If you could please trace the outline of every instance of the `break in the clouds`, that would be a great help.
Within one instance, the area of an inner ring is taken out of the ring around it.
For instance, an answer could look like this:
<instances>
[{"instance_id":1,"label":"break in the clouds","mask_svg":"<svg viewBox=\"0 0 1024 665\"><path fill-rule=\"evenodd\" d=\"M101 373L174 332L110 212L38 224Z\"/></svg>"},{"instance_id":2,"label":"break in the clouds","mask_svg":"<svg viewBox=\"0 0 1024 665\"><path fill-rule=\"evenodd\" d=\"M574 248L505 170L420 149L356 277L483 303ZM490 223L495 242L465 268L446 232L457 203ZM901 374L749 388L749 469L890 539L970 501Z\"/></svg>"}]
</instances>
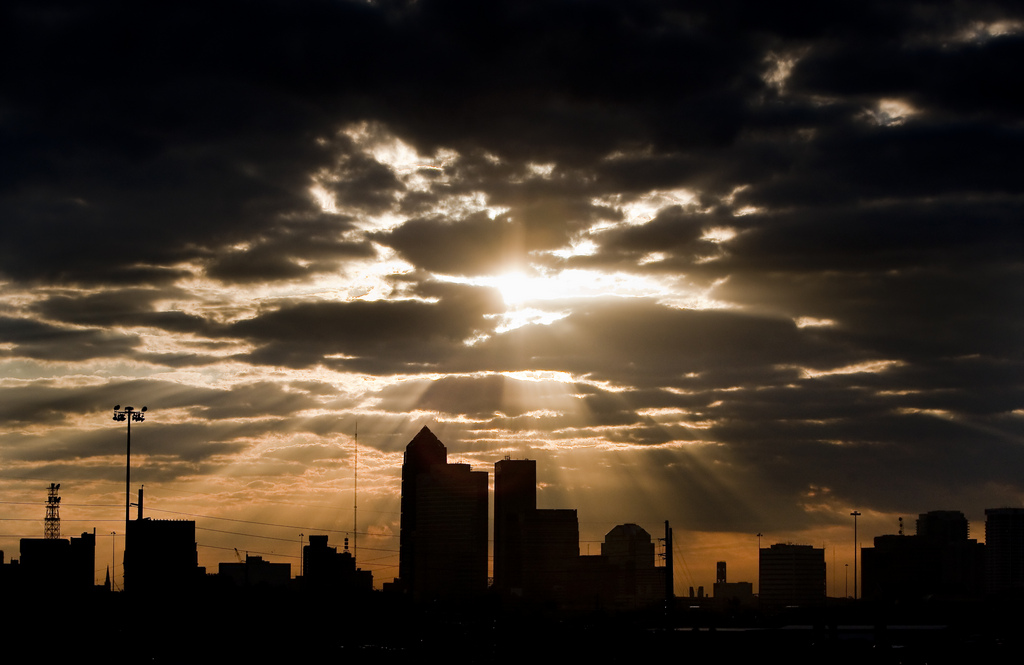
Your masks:
<instances>
[{"instance_id":1,"label":"break in the clouds","mask_svg":"<svg viewBox=\"0 0 1024 665\"><path fill-rule=\"evenodd\" d=\"M0 337L3 485L7 497L29 498L40 481L63 481L80 503L119 504L123 432L109 420L113 404L148 404L150 417L138 429L138 475L165 509L222 518L263 516L304 529L348 529L356 457L366 506L359 528L383 553L377 577L392 576L400 451L421 425L429 424L456 456L484 467L506 454L538 458L544 496L580 508L585 539L626 520L651 526L670 518L678 532L813 534L842 523L854 507L881 533L901 514L951 507L979 520L985 507L1021 504L1023 448L1024 181L1020 62L1024 53L1024 12L1012 2L922 3L409 2L322 1L294 3L6 3L2 11L0 118Z\"/></svg>"}]
</instances>

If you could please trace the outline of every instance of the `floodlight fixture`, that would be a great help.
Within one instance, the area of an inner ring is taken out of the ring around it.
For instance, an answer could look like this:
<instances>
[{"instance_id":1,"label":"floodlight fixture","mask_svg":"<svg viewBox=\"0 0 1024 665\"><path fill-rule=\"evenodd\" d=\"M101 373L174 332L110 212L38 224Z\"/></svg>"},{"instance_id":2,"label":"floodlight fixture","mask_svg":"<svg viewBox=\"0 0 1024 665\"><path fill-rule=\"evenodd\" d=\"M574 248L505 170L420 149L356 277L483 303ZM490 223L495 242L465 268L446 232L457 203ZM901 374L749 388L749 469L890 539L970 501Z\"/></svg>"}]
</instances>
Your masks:
<instances>
[{"instance_id":1,"label":"floodlight fixture","mask_svg":"<svg viewBox=\"0 0 1024 665\"><path fill-rule=\"evenodd\" d=\"M125 520L126 524L125 531L126 537L130 518L131 493L130 480L130 427L132 422L143 422L145 419L144 413L149 409L145 405L141 410L137 411L131 406L126 406L122 409L120 405L115 405L113 413L113 420L117 422L127 422L126 459L126 499Z\"/></svg>"}]
</instances>

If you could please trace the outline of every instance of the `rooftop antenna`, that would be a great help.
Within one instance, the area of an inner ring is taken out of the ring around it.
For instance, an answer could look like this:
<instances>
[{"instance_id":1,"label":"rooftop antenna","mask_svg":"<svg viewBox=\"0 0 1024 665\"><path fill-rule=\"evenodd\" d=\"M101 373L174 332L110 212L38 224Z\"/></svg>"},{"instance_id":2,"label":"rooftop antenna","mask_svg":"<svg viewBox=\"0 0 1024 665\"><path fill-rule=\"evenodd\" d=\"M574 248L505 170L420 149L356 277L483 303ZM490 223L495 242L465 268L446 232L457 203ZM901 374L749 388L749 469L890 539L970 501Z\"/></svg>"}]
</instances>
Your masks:
<instances>
[{"instance_id":1,"label":"rooftop antenna","mask_svg":"<svg viewBox=\"0 0 1024 665\"><path fill-rule=\"evenodd\" d=\"M44 539L60 539L60 528L59 505L61 499L58 495L60 484L51 483L48 489L48 493L46 511L46 516L44 522Z\"/></svg>"}]
</instances>

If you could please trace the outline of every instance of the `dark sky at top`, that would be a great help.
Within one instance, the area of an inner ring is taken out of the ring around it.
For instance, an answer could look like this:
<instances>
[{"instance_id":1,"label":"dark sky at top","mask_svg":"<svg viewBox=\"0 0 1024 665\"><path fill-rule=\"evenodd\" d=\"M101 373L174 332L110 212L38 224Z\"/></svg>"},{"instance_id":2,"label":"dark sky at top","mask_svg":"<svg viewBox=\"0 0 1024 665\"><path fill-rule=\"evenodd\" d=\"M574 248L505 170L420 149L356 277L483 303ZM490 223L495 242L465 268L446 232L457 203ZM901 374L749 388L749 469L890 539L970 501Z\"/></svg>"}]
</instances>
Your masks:
<instances>
[{"instance_id":1,"label":"dark sky at top","mask_svg":"<svg viewBox=\"0 0 1024 665\"><path fill-rule=\"evenodd\" d=\"M145 435L154 451L138 477L158 488L204 487L207 515L243 498L265 514L272 497L351 491L350 438L357 420L365 454L366 532L396 532L399 452L425 423L458 455L484 468L507 453L539 458L549 508L592 504L595 533L625 521L714 533L806 532L846 523L853 507L895 529L894 515L955 508L980 521L984 507L1022 505L1024 456L1024 222L1023 7L1014 2L352 2L6 2L0 12L0 492L11 501L42 496L41 481L70 481L83 500L119 502L123 439L107 413L115 403L149 404Z\"/></svg>"}]
</instances>

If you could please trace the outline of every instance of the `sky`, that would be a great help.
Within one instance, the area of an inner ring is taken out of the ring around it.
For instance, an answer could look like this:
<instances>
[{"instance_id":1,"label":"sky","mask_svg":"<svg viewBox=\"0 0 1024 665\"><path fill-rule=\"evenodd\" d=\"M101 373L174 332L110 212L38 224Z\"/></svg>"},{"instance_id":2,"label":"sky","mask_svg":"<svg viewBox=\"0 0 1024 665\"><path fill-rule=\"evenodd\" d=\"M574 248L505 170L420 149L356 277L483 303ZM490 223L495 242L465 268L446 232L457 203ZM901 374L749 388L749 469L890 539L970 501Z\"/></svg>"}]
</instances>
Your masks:
<instances>
[{"instance_id":1,"label":"sky","mask_svg":"<svg viewBox=\"0 0 1024 665\"><path fill-rule=\"evenodd\" d=\"M14 559L20 537L41 537L47 486L61 482L62 535L97 530L97 581L110 564L118 585L124 526L126 426L111 419L114 405L148 406L146 421L132 426L132 486L144 485L147 517L196 520L199 562L211 569L246 552L298 568L301 542L319 532L340 548L346 535L378 586L397 575L400 471L404 446L426 425L448 446L449 460L489 471L505 456L538 460L538 507L578 509L582 554L596 554L611 527L632 521L659 538L668 519L675 534L677 591L714 582L716 560L728 561L730 581L756 581L757 546L787 541L826 548L829 593L841 593L854 550L853 511L862 545L929 510L962 510L981 541L985 507L1024 506L1024 207L1023 6L1010 2L756 2L548 1L15 2L0 7L0 549Z\"/></svg>"}]
</instances>

